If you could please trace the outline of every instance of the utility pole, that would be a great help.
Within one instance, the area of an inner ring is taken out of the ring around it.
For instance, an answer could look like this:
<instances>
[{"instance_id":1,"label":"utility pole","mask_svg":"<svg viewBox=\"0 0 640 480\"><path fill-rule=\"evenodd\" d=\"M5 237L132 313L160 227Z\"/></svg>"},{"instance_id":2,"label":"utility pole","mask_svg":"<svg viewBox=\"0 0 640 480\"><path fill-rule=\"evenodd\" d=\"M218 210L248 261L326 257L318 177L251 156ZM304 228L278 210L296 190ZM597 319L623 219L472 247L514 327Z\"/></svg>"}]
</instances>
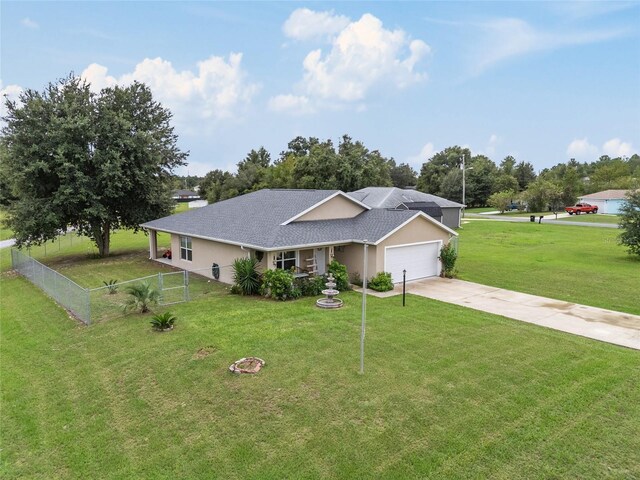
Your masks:
<instances>
[{"instance_id":1,"label":"utility pole","mask_svg":"<svg viewBox=\"0 0 640 480\"><path fill-rule=\"evenodd\" d=\"M361 329L360 368L360 374L364 374L364 345L366 325L366 301L367 279L368 247L367 240L364 240L364 263L363 268L362 309Z\"/></svg>"},{"instance_id":2,"label":"utility pole","mask_svg":"<svg viewBox=\"0 0 640 480\"><path fill-rule=\"evenodd\" d=\"M466 155L462 154L462 205L463 203L462 211L462 215L463 219L465 217L466 199L466 188L465 167L465 156Z\"/></svg>"}]
</instances>

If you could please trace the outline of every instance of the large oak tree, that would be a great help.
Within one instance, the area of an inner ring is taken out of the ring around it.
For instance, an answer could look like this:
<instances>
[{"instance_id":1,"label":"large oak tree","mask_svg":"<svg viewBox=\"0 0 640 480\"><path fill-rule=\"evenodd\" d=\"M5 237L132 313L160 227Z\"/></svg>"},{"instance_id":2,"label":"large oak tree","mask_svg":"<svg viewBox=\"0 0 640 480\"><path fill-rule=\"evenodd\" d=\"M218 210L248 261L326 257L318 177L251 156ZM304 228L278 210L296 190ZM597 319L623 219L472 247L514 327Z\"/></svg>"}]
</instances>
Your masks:
<instances>
[{"instance_id":1,"label":"large oak tree","mask_svg":"<svg viewBox=\"0 0 640 480\"><path fill-rule=\"evenodd\" d=\"M7 113L1 139L5 153L2 157L3 169L11 173L10 186L15 199L10 206L8 224L14 231L18 247L52 240L70 225L94 241L101 257L109 254L111 232L118 228L139 229L142 222L170 214L172 203L170 197L171 172L176 166L184 165L187 154L177 147L177 138L170 124L171 113L154 100L148 87L136 82L129 86L103 89L99 94L92 93L87 82L71 75L55 83L51 83L42 91L24 90L17 102L6 101Z\"/></svg>"}]
</instances>

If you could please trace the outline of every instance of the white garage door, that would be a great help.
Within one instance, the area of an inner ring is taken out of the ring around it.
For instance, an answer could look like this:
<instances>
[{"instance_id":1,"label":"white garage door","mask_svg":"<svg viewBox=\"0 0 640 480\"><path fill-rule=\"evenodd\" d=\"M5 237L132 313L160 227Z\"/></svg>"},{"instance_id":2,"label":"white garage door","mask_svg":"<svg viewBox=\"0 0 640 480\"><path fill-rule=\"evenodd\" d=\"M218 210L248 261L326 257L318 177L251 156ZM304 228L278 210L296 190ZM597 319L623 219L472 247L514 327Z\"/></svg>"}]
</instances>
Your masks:
<instances>
[{"instance_id":1,"label":"white garage door","mask_svg":"<svg viewBox=\"0 0 640 480\"><path fill-rule=\"evenodd\" d=\"M394 247L387 247L385 250L385 271L390 272L394 283L402 282L403 276L403 270L406 270L406 281L435 276L439 275L439 262L438 257L441 246L441 242L429 242L431 243L418 244Z\"/></svg>"}]
</instances>

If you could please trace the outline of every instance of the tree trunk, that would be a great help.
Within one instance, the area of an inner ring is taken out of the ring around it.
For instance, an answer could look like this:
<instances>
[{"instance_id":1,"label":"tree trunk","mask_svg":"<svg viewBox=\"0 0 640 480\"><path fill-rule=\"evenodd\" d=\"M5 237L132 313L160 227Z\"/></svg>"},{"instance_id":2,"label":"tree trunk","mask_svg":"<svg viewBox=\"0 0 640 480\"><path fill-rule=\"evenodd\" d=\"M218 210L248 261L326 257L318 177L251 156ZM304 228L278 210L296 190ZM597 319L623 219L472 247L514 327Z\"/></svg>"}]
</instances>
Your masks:
<instances>
[{"instance_id":1,"label":"tree trunk","mask_svg":"<svg viewBox=\"0 0 640 480\"><path fill-rule=\"evenodd\" d=\"M110 251L110 222L102 222L104 223L94 226L93 230L93 234L94 240L98 249L99 256L104 257L108 256Z\"/></svg>"}]
</instances>

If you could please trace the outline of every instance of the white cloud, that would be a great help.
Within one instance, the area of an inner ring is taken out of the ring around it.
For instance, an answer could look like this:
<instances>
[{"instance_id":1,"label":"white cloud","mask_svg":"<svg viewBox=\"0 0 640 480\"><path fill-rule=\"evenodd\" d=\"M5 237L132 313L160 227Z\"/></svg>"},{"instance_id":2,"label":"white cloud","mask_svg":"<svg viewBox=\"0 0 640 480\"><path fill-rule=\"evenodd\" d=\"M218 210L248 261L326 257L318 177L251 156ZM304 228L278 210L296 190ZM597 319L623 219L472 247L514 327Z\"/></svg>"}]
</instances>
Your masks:
<instances>
[{"instance_id":1,"label":"white cloud","mask_svg":"<svg viewBox=\"0 0 640 480\"><path fill-rule=\"evenodd\" d=\"M21 25L27 28L32 29L37 29L39 28L39 24L33 20L28 17L25 17L20 21Z\"/></svg>"},{"instance_id":2,"label":"white cloud","mask_svg":"<svg viewBox=\"0 0 640 480\"><path fill-rule=\"evenodd\" d=\"M486 151L486 155L490 157L494 156L496 151L496 146L500 143L501 139L496 134L492 134L489 139L485 151Z\"/></svg>"},{"instance_id":3,"label":"white cloud","mask_svg":"<svg viewBox=\"0 0 640 480\"><path fill-rule=\"evenodd\" d=\"M18 100L20 94L24 89L18 85L12 84L5 87L0 80L0 117L3 117L7 115L6 100L14 101Z\"/></svg>"},{"instance_id":4,"label":"white cloud","mask_svg":"<svg viewBox=\"0 0 640 480\"><path fill-rule=\"evenodd\" d=\"M416 71L417 64L430 52L430 48L424 41L416 39L412 40L402 29L390 30L384 28L382 22L376 17L370 14L365 14L357 21L345 22L346 17L337 16L330 12L315 12L305 9L299 9L294 12L285 23L285 33L296 38L317 38L320 34L331 37L331 46L326 52L319 48L308 53L303 61L304 75L302 82L298 86L298 94L291 97L306 97L315 107L324 106L335 106L335 103L350 103L364 100L371 90L378 86L403 88L427 78L426 73ZM313 34L302 33L302 26L311 19L316 17L321 20L320 25L314 28L308 27ZM271 99L282 97L289 97L288 95L280 95Z\"/></svg>"},{"instance_id":5,"label":"white cloud","mask_svg":"<svg viewBox=\"0 0 640 480\"><path fill-rule=\"evenodd\" d=\"M299 115L303 114L312 113L314 110L307 96L298 96L290 94L286 95L279 95L272 97L269 101L269 108L274 111L279 112L286 112Z\"/></svg>"},{"instance_id":6,"label":"white cloud","mask_svg":"<svg viewBox=\"0 0 640 480\"><path fill-rule=\"evenodd\" d=\"M425 144L417 155L411 156L407 158L406 162L414 168L419 171L423 163L424 163L436 153L436 150L432 142L428 142L430 143Z\"/></svg>"},{"instance_id":7,"label":"white cloud","mask_svg":"<svg viewBox=\"0 0 640 480\"><path fill-rule=\"evenodd\" d=\"M91 64L80 75L91 83L94 91L117 84L126 86L136 80L148 84L157 100L173 112L177 121L189 123L195 120L228 118L234 116L239 108L247 104L259 89L259 85L248 82L246 73L241 68L242 53L231 53L227 59L215 55L198 63L196 72L189 70L177 71L170 62L159 57L154 59L145 59L137 65L133 71L117 78L108 74L107 67L97 64Z\"/></svg>"},{"instance_id":8,"label":"white cloud","mask_svg":"<svg viewBox=\"0 0 640 480\"><path fill-rule=\"evenodd\" d=\"M633 145L629 142L624 142L618 138L613 138L607 141L599 148L595 145L591 144L586 137L582 139L576 139L571 142L567 149L567 155L572 158L583 161L595 161L602 155L607 155L613 158L626 156L627 157L631 156L634 152Z\"/></svg>"},{"instance_id":9,"label":"white cloud","mask_svg":"<svg viewBox=\"0 0 640 480\"><path fill-rule=\"evenodd\" d=\"M337 34L345 28L351 22L346 16L334 15L333 11L316 12L306 8L301 8L294 11L285 22L283 26L283 31L286 36L298 40L322 39L329 38Z\"/></svg>"},{"instance_id":10,"label":"white cloud","mask_svg":"<svg viewBox=\"0 0 640 480\"><path fill-rule=\"evenodd\" d=\"M474 58L471 73L478 74L495 65L511 58L539 51L549 51L565 47L599 42L622 36L625 32L621 30L595 30L587 31L565 30L558 32L537 30L526 22L516 18L498 18L487 22L473 25L483 32L483 38L475 43Z\"/></svg>"},{"instance_id":11,"label":"white cloud","mask_svg":"<svg viewBox=\"0 0 640 480\"><path fill-rule=\"evenodd\" d=\"M632 144L627 142L623 142L618 138L614 138L607 141L603 144L602 150L604 154L614 158L617 157L628 157L634 154Z\"/></svg>"},{"instance_id":12,"label":"white cloud","mask_svg":"<svg viewBox=\"0 0 640 480\"><path fill-rule=\"evenodd\" d=\"M574 139L568 146L566 151L567 155L571 158L575 158L578 160L588 161L592 161L596 160L599 156L599 150L597 146L590 144L587 137L581 139Z\"/></svg>"}]
</instances>

